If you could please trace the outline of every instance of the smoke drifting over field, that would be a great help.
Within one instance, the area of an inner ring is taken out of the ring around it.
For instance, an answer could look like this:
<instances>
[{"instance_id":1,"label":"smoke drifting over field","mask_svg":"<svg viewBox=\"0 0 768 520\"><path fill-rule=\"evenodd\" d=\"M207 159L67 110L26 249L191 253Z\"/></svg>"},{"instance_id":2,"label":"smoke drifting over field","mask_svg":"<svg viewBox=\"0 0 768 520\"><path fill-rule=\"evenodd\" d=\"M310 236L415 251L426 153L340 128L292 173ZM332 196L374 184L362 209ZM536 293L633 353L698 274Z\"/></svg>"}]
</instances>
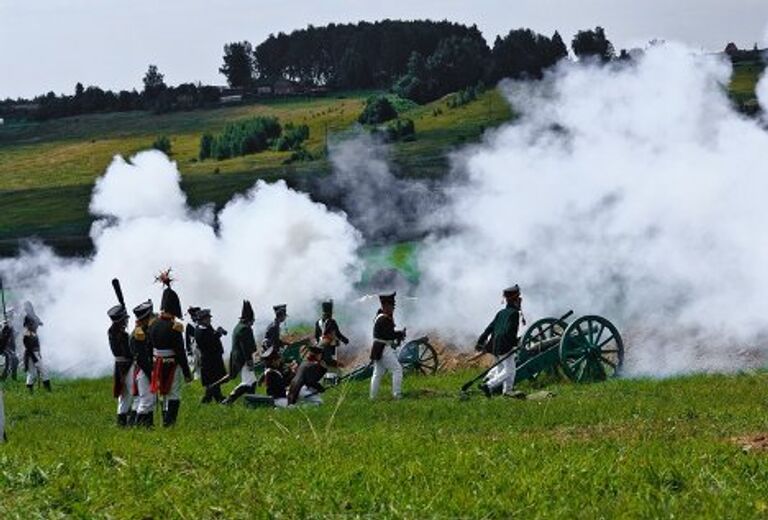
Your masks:
<instances>
[{"instance_id":1,"label":"smoke drifting over field","mask_svg":"<svg viewBox=\"0 0 768 520\"><path fill-rule=\"evenodd\" d=\"M120 277L130 307L151 296L158 305L161 288L150 279L161 268L173 266L183 304L212 307L216 322L231 329L243 298L251 298L258 314L257 334L271 315L271 304L288 303L292 322L312 320L320 298L350 299L360 274L362 236L384 237L405 226L412 231L437 230L420 252L421 283L415 290L418 301L402 302L398 318L412 333L436 331L452 342L469 346L500 305L500 291L506 284L521 283L527 317L556 316L573 307L577 314L603 314L617 324L628 342L628 373L662 375L701 369L729 370L748 364L737 352L748 348L762 357L768 333L768 243L761 237L768 218L768 178L760 168L768 158L768 132L734 111L723 88L732 72L728 63L670 44L650 49L636 64L609 67L566 64L540 83L505 83L502 88L521 117L487 135L483 143L455 153L452 171L436 200L432 185L393 178L382 145L360 136L332 148L333 173L323 195L338 198L350 214L336 213L281 184L258 183L247 195L235 198L217 215L210 209L191 211L180 188L177 167L158 152L145 152L126 161L117 157L95 188L90 210L101 218L91 230L97 252L89 259L67 260L36 244L18 258L0 261L0 271L20 298L32 300L45 324L41 331L44 355L57 370L76 375L104 374L112 362L106 343L106 309L115 302L108 281ZM344 328L365 339L369 333L372 305L346 313ZM768 108L768 79L760 83L760 103Z\"/></svg>"},{"instance_id":2,"label":"smoke drifting over field","mask_svg":"<svg viewBox=\"0 0 768 520\"><path fill-rule=\"evenodd\" d=\"M429 244L421 258L425 276L420 291L434 302L429 317L459 335L479 326L491 316L503 285L519 281L524 291L530 316L557 315L572 307L579 314L599 313L613 319L629 338L628 373L662 375L697 369L731 369L745 363L736 353L742 349L767 347L757 339L768 330L768 243L762 238L768 217L768 178L762 168L768 158L768 133L733 110L723 87L730 80L730 65L712 57L695 56L685 48L672 44L651 49L636 65L622 67L564 66L541 84L508 83L503 87L513 106L522 112L519 120L489 136L485 143L467 151L462 159L469 182L454 191L445 217L461 232Z\"/></svg>"},{"instance_id":3,"label":"smoke drifting over field","mask_svg":"<svg viewBox=\"0 0 768 520\"><path fill-rule=\"evenodd\" d=\"M288 189L283 183L270 184L258 183L247 195L234 198L217 216L211 211L191 213L178 183L179 175L175 164L158 152L144 152L132 158L130 163L117 156L96 186L90 210L104 218L94 224L92 233L97 253L91 258L77 261L58 258L49 250L35 246L19 258L0 262L4 278L14 282L21 297L32 300L45 325L40 329L44 356L55 370L78 375L104 374L112 359L106 344L107 308L116 303L109 284L113 277L120 278L129 307L151 297L158 307L162 288L150 278L161 269L172 265L183 306L200 305L213 308L215 322L230 329L237 319L243 298L251 299L261 327L272 317L271 304L288 303L290 316L314 316L318 299L347 297L358 269L356 253L360 241L359 233L340 216L313 202L305 195Z\"/></svg>"}]
</instances>

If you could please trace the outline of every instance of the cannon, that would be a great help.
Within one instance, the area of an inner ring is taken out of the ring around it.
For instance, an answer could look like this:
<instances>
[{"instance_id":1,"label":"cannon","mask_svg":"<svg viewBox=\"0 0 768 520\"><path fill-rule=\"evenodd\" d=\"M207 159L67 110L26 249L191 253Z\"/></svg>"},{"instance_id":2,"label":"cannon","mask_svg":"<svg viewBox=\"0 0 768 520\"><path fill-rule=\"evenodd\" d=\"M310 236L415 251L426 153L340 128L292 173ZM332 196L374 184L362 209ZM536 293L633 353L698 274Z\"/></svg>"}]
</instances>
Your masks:
<instances>
[{"instance_id":1,"label":"cannon","mask_svg":"<svg viewBox=\"0 0 768 520\"><path fill-rule=\"evenodd\" d=\"M398 360L406 372L414 372L426 375L431 375L435 374L439 366L439 360L437 352L434 347L430 344L428 336L422 336L405 344L398 349ZM342 377L354 381L364 380L372 377L373 371L372 363L364 364L354 368Z\"/></svg>"},{"instance_id":2,"label":"cannon","mask_svg":"<svg viewBox=\"0 0 768 520\"><path fill-rule=\"evenodd\" d=\"M536 321L523 333L516 355L516 382L527 380L534 380L542 373L560 373L573 382L585 382L602 381L619 374L624 360L624 347L622 338L616 327L606 318L595 315L585 315L569 323L559 318L546 317Z\"/></svg>"}]
</instances>

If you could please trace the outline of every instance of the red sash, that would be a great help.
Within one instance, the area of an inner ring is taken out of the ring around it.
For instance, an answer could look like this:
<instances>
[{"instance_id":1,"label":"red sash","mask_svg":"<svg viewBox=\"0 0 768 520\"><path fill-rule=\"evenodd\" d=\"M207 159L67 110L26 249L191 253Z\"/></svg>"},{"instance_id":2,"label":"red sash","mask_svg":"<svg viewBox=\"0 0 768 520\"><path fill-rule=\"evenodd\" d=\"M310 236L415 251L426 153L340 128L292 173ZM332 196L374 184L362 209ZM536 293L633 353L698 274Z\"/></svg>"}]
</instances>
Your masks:
<instances>
[{"instance_id":1,"label":"red sash","mask_svg":"<svg viewBox=\"0 0 768 520\"><path fill-rule=\"evenodd\" d=\"M169 393L174 379L177 364L174 358L169 358L155 357L151 380L150 388L150 392L164 396Z\"/></svg>"}]
</instances>

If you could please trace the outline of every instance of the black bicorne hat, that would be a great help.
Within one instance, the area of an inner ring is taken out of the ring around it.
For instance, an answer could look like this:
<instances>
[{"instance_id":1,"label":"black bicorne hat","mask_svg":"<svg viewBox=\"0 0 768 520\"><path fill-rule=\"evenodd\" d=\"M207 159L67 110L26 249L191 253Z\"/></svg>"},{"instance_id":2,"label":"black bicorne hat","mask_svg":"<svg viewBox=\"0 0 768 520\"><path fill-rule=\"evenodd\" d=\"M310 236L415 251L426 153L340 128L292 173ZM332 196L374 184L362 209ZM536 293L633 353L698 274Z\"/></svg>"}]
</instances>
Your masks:
<instances>
[{"instance_id":1,"label":"black bicorne hat","mask_svg":"<svg viewBox=\"0 0 768 520\"><path fill-rule=\"evenodd\" d=\"M244 300L243 302L240 320L245 321L252 321L256 318L251 304L248 300Z\"/></svg>"},{"instance_id":2,"label":"black bicorne hat","mask_svg":"<svg viewBox=\"0 0 768 520\"><path fill-rule=\"evenodd\" d=\"M193 322L195 322L199 319L198 314L202 308L194 306L190 306L187 310L187 314L189 315Z\"/></svg>"},{"instance_id":3,"label":"black bicorne hat","mask_svg":"<svg viewBox=\"0 0 768 520\"><path fill-rule=\"evenodd\" d=\"M209 309L198 309L196 313L194 315L194 321L197 322L203 320L203 319L211 317L211 310Z\"/></svg>"},{"instance_id":4,"label":"black bicorne hat","mask_svg":"<svg viewBox=\"0 0 768 520\"><path fill-rule=\"evenodd\" d=\"M151 298L133 308L133 312L137 320L141 320L146 318L150 316L153 312L153 304Z\"/></svg>"},{"instance_id":5,"label":"black bicorne hat","mask_svg":"<svg viewBox=\"0 0 768 520\"><path fill-rule=\"evenodd\" d=\"M110 318L112 322L118 322L128 318L128 315L123 305L115 305L109 309L107 313Z\"/></svg>"},{"instance_id":6,"label":"black bicorne hat","mask_svg":"<svg viewBox=\"0 0 768 520\"><path fill-rule=\"evenodd\" d=\"M276 315L281 314L286 314L287 312L287 305L285 304L281 304L273 306L273 309Z\"/></svg>"},{"instance_id":7,"label":"black bicorne hat","mask_svg":"<svg viewBox=\"0 0 768 520\"><path fill-rule=\"evenodd\" d=\"M503 290L503 296L507 297L508 296L513 296L518 295L520 294L520 290L519 286L516 284L512 286L507 288Z\"/></svg>"},{"instance_id":8,"label":"black bicorne hat","mask_svg":"<svg viewBox=\"0 0 768 520\"><path fill-rule=\"evenodd\" d=\"M181 319L182 315L183 315L179 298L176 292L171 287L166 287L163 292L160 307L162 311L175 317Z\"/></svg>"},{"instance_id":9,"label":"black bicorne hat","mask_svg":"<svg viewBox=\"0 0 768 520\"><path fill-rule=\"evenodd\" d=\"M329 300L327 301L322 302L321 306L322 308L322 312L327 313L332 313L333 311L333 300Z\"/></svg>"},{"instance_id":10,"label":"black bicorne hat","mask_svg":"<svg viewBox=\"0 0 768 520\"><path fill-rule=\"evenodd\" d=\"M389 304L394 304L395 302L396 292L391 292L393 293L388 293L380 294L379 296L380 302L382 305Z\"/></svg>"}]
</instances>

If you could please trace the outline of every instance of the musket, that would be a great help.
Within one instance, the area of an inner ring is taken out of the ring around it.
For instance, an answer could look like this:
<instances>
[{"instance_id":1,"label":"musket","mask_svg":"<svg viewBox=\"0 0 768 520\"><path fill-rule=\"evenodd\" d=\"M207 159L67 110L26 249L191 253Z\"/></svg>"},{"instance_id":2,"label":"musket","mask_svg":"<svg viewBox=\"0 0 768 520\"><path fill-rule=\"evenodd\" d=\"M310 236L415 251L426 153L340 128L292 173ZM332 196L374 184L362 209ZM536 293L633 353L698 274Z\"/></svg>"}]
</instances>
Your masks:
<instances>
[{"instance_id":1,"label":"musket","mask_svg":"<svg viewBox=\"0 0 768 520\"><path fill-rule=\"evenodd\" d=\"M0 278L0 295L2 299L3 314L5 322L7 323L8 319L6 306L5 297L4 285L3 284L2 278Z\"/></svg>"}]
</instances>

